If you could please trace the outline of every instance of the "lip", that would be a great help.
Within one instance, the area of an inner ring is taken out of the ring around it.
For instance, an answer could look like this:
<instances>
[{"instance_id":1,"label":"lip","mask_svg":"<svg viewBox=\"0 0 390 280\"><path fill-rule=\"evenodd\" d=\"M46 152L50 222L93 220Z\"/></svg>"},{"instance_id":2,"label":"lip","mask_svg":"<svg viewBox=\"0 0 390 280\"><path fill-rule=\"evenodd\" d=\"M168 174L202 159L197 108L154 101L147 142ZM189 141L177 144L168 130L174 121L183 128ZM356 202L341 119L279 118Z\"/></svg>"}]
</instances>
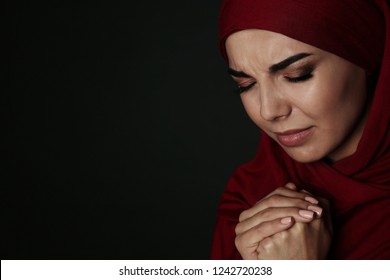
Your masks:
<instances>
[{"instance_id":1,"label":"lip","mask_svg":"<svg viewBox=\"0 0 390 280\"><path fill-rule=\"evenodd\" d=\"M307 127L309 128L299 129L293 129L278 133L278 132L275 133L277 138L278 142L284 146L291 147L293 147L298 146L302 144L311 136L313 131L313 127Z\"/></svg>"}]
</instances>

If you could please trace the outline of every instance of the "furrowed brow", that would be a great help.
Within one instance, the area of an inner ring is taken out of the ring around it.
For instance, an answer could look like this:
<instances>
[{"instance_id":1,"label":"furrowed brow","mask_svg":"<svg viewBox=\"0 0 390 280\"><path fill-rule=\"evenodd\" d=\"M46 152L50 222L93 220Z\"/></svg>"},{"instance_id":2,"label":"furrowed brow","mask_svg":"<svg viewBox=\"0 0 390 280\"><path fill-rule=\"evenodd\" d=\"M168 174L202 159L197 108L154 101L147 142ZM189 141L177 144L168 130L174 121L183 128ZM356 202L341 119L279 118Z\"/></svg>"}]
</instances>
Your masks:
<instances>
[{"instance_id":1,"label":"furrowed brow","mask_svg":"<svg viewBox=\"0 0 390 280\"><path fill-rule=\"evenodd\" d=\"M284 60L273 65L269 67L269 71L272 73L273 73L277 72L286 68L290 65L298 61L311 55L313 55L309 53L301 53L294 55L285 59Z\"/></svg>"},{"instance_id":2,"label":"furrowed brow","mask_svg":"<svg viewBox=\"0 0 390 280\"><path fill-rule=\"evenodd\" d=\"M250 78L251 76L246 73L242 71L238 71L230 68L228 68L228 74L234 77L239 77Z\"/></svg>"}]
</instances>

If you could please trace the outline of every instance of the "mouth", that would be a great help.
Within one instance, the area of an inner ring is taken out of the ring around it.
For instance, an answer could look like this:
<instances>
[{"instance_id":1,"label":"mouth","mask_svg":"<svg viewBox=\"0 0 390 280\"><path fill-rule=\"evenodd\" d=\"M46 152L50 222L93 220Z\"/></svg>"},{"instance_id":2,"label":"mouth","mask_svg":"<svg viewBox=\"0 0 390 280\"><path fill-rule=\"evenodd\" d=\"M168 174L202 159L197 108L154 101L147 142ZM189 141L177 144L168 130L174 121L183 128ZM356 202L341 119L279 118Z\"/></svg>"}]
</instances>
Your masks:
<instances>
[{"instance_id":1,"label":"mouth","mask_svg":"<svg viewBox=\"0 0 390 280\"><path fill-rule=\"evenodd\" d=\"M280 144L287 147L295 147L301 145L311 136L313 131L313 127L307 127L309 128L299 129L295 129L289 130L282 132L275 132L276 136L277 139Z\"/></svg>"}]
</instances>

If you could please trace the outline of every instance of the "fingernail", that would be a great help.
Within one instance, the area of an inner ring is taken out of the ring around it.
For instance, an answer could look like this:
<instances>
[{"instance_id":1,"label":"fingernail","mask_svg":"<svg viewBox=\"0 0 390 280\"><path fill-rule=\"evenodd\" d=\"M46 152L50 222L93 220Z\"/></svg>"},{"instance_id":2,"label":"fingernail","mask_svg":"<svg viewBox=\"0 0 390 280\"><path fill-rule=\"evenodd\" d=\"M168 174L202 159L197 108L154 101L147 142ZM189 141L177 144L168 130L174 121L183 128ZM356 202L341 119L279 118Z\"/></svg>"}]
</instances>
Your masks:
<instances>
[{"instance_id":1,"label":"fingernail","mask_svg":"<svg viewBox=\"0 0 390 280\"><path fill-rule=\"evenodd\" d=\"M296 190L296 187L294 183L289 182L289 183L286 184L285 187L292 190Z\"/></svg>"},{"instance_id":2,"label":"fingernail","mask_svg":"<svg viewBox=\"0 0 390 280\"><path fill-rule=\"evenodd\" d=\"M299 210L299 215L303 217L304 218L309 219L313 218L314 214L314 212L306 210Z\"/></svg>"},{"instance_id":3,"label":"fingernail","mask_svg":"<svg viewBox=\"0 0 390 280\"><path fill-rule=\"evenodd\" d=\"M282 219L281 218L281 223L285 225L290 224L292 222L292 218L290 217L286 217Z\"/></svg>"},{"instance_id":4,"label":"fingernail","mask_svg":"<svg viewBox=\"0 0 390 280\"><path fill-rule=\"evenodd\" d=\"M305 200L313 204L317 204L320 202L316 199L312 197L308 196L304 198L306 199Z\"/></svg>"},{"instance_id":5,"label":"fingernail","mask_svg":"<svg viewBox=\"0 0 390 280\"><path fill-rule=\"evenodd\" d=\"M313 205L309 205L307 209L312 211L314 212L319 216L321 216L323 209L320 207Z\"/></svg>"}]
</instances>

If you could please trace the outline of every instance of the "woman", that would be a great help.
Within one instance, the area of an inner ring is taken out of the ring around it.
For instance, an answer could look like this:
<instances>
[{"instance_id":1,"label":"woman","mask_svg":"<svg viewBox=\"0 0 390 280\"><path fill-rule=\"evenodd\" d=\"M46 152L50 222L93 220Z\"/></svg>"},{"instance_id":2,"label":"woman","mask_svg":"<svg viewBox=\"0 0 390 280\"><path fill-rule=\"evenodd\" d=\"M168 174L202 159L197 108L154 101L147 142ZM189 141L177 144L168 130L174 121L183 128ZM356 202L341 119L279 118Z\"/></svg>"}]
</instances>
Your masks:
<instances>
[{"instance_id":1,"label":"woman","mask_svg":"<svg viewBox=\"0 0 390 280\"><path fill-rule=\"evenodd\" d=\"M229 73L237 84L241 99L249 116L261 130L261 139L257 154L252 161L238 168L230 179L219 204L211 258L220 259L390 259L390 76L390 10L386 0L322 0L318 1L302 0L227 0L222 3L220 22L221 51L229 66Z\"/></svg>"}]
</instances>

